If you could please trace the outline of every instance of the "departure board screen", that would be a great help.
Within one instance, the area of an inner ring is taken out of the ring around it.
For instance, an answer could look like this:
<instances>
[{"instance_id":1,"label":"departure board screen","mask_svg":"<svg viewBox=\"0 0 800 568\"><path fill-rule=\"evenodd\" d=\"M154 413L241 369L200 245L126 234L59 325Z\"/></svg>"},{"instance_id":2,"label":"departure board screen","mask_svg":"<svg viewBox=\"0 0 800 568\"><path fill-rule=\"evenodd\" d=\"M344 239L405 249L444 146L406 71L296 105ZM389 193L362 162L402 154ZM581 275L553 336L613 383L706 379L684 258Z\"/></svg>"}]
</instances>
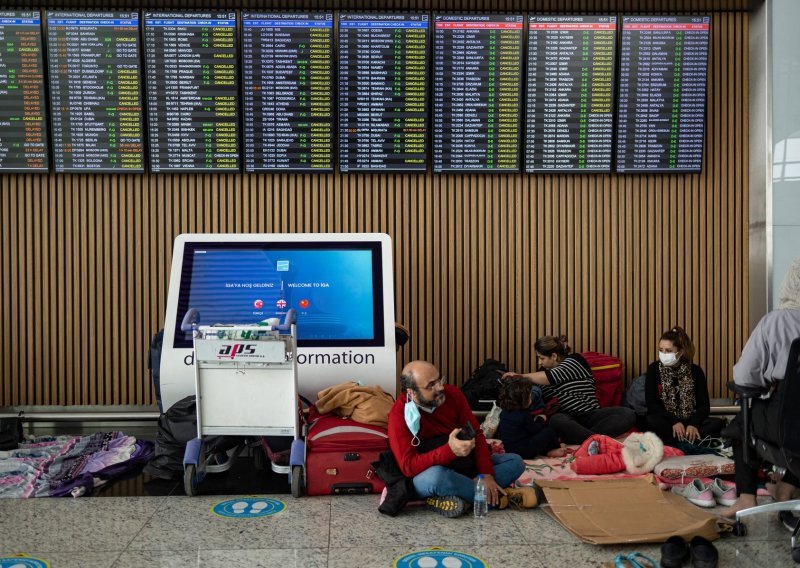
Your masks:
<instances>
[{"instance_id":1,"label":"departure board screen","mask_svg":"<svg viewBox=\"0 0 800 568\"><path fill-rule=\"evenodd\" d=\"M708 16L646 17L623 17L620 53L620 70L618 106L616 171L621 172L700 172L702 167L705 116L708 51L710 21Z\"/></svg>"},{"instance_id":2,"label":"departure board screen","mask_svg":"<svg viewBox=\"0 0 800 568\"><path fill-rule=\"evenodd\" d=\"M145 56L151 171L156 172L212 172L239 171L237 94L238 90L238 76L236 38L236 14L232 11L216 12L144 12Z\"/></svg>"},{"instance_id":3,"label":"departure board screen","mask_svg":"<svg viewBox=\"0 0 800 568\"><path fill-rule=\"evenodd\" d=\"M40 13L36 11L0 11L0 173L49 171L48 148Z\"/></svg>"},{"instance_id":4,"label":"departure board screen","mask_svg":"<svg viewBox=\"0 0 800 568\"><path fill-rule=\"evenodd\" d=\"M244 164L246 172L280 169L300 171L331 171L333 167L333 52L333 13L264 13L242 12L243 101L244 133Z\"/></svg>"},{"instance_id":5,"label":"departure board screen","mask_svg":"<svg viewBox=\"0 0 800 568\"><path fill-rule=\"evenodd\" d=\"M339 162L341 172L380 170L385 171L425 171L427 167L426 156L427 134L427 58L428 14L364 14L342 13L339 17Z\"/></svg>"},{"instance_id":6,"label":"departure board screen","mask_svg":"<svg viewBox=\"0 0 800 568\"><path fill-rule=\"evenodd\" d=\"M435 19L434 45L433 142L433 172L511 172L519 170L519 148L520 136L523 15L448 15L436 14Z\"/></svg>"},{"instance_id":7,"label":"departure board screen","mask_svg":"<svg viewBox=\"0 0 800 568\"><path fill-rule=\"evenodd\" d=\"M612 163L614 71L617 17L613 16L531 16L529 20L525 160L525 172L559 171L566 172L611 172Z\"/></svg>"},{"instance_id":8,"label":"departure board screen","mask_svg":"<svg viewBox=\"0 0 800 568\"><path fill-rule=\"evenodd\" d=\"M46 11L47 46L53 139L53 159L56 172L144 172L144 132L143 127L140 72L140 45L139 16L137 12L102 12Z\"/></svg>"}]
</instances>

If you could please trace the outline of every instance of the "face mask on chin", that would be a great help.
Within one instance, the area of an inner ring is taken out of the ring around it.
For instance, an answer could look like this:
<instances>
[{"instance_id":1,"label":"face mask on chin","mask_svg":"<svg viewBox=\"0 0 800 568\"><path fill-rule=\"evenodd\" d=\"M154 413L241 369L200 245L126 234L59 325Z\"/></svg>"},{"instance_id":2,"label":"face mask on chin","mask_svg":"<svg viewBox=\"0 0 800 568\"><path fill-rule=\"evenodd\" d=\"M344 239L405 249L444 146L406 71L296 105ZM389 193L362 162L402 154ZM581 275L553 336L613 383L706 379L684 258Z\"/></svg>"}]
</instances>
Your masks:
<instances>
[{"instance_id":1,"label":"face mask on chin","mask_svg":"<svg viewBox=\"0 0 800 568\"><path fill-rule=\"evenodd\" d=\"M659 352L659 358L661 362L664 366L671 367L677 364L679 360L677 354L671 352L669 353Z\"/></svg>"},{"instance_id":2,"label":"face mask on chin","mask_svg":"<svg viewBox=\"0 0 800 568\"><path fill-rule=\"evenodd\" d=\"M420 429L420 422L421 418L419 410L416 403L412 400L411 396L407 394L407 401L404 408L404 416L407 427L412 434L412 446L418 446L421 442L417 436Z\"/></svg>"}]
</instances>

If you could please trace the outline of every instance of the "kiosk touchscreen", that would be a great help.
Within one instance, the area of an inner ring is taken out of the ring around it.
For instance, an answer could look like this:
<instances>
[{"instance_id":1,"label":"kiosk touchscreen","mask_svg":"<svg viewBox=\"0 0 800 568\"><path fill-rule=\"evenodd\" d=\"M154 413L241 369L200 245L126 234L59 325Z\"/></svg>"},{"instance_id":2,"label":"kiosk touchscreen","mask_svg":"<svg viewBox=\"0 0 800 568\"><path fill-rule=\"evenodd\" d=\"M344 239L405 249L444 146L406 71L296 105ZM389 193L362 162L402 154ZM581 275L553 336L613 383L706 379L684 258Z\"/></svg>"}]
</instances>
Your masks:
<instances>
[{"instance_id":1,"label":"kiosk touchscreen","mask_svg":"<svg viewBox=\"0 0 800 568\"><path fill-rule=\"evenodd\" d=\"M396 387L396 368L391 240L387 234L184 234L177 237L174 247L166 314L160 378L162 406L164 410L194 391L194 358L192 334L181 329L188 310L193 310L192 319L198 325L255 324L276 318L282 320L289 308L296 311L298 347L297 360L299 393L313 401L324 388L348 380L362 380L365 384L378 385L394 396Z\"/></svg>"}]
</instances>

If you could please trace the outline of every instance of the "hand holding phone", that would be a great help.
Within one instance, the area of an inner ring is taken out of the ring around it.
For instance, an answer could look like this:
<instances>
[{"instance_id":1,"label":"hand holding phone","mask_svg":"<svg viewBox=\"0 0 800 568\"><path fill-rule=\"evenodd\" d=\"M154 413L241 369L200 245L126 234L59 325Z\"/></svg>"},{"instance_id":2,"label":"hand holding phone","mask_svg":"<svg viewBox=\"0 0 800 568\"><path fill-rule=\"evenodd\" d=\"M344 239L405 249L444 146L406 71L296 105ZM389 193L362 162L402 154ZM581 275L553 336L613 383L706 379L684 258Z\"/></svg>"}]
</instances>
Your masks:
<instances>
[{"instance_id":1,"label":"hand holding phone","mask_svg":"<svg viewBox=\"0 0 800 568\"><path fill-rule=\"evenodd\" d=\"M460 440L470 440L475 437L476 433L471 423L467 422L462 428L460 432L455 436Z\"/></svg>"}]
</instances>

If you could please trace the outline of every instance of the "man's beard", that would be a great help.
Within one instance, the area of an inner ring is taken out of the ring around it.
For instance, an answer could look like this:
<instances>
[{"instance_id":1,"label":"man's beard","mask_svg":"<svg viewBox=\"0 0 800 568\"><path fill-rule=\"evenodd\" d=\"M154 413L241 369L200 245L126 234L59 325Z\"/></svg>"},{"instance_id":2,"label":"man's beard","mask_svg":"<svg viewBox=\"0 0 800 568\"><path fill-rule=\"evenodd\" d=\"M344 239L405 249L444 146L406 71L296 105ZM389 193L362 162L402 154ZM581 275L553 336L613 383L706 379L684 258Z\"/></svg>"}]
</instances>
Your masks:
<instances>
[{"instance_id":1,"label":"man's beard","mask_svg":"<svg viewBox=\"0 0 800 568\"><path fill-rule=\"evenodd\" d=\"M418 398L418 402L419 406L423 407L431 411L440 406L445 402L445 392L435 394L431 399L426 399L420 396Z\"/></svg>"}]
</instances>

